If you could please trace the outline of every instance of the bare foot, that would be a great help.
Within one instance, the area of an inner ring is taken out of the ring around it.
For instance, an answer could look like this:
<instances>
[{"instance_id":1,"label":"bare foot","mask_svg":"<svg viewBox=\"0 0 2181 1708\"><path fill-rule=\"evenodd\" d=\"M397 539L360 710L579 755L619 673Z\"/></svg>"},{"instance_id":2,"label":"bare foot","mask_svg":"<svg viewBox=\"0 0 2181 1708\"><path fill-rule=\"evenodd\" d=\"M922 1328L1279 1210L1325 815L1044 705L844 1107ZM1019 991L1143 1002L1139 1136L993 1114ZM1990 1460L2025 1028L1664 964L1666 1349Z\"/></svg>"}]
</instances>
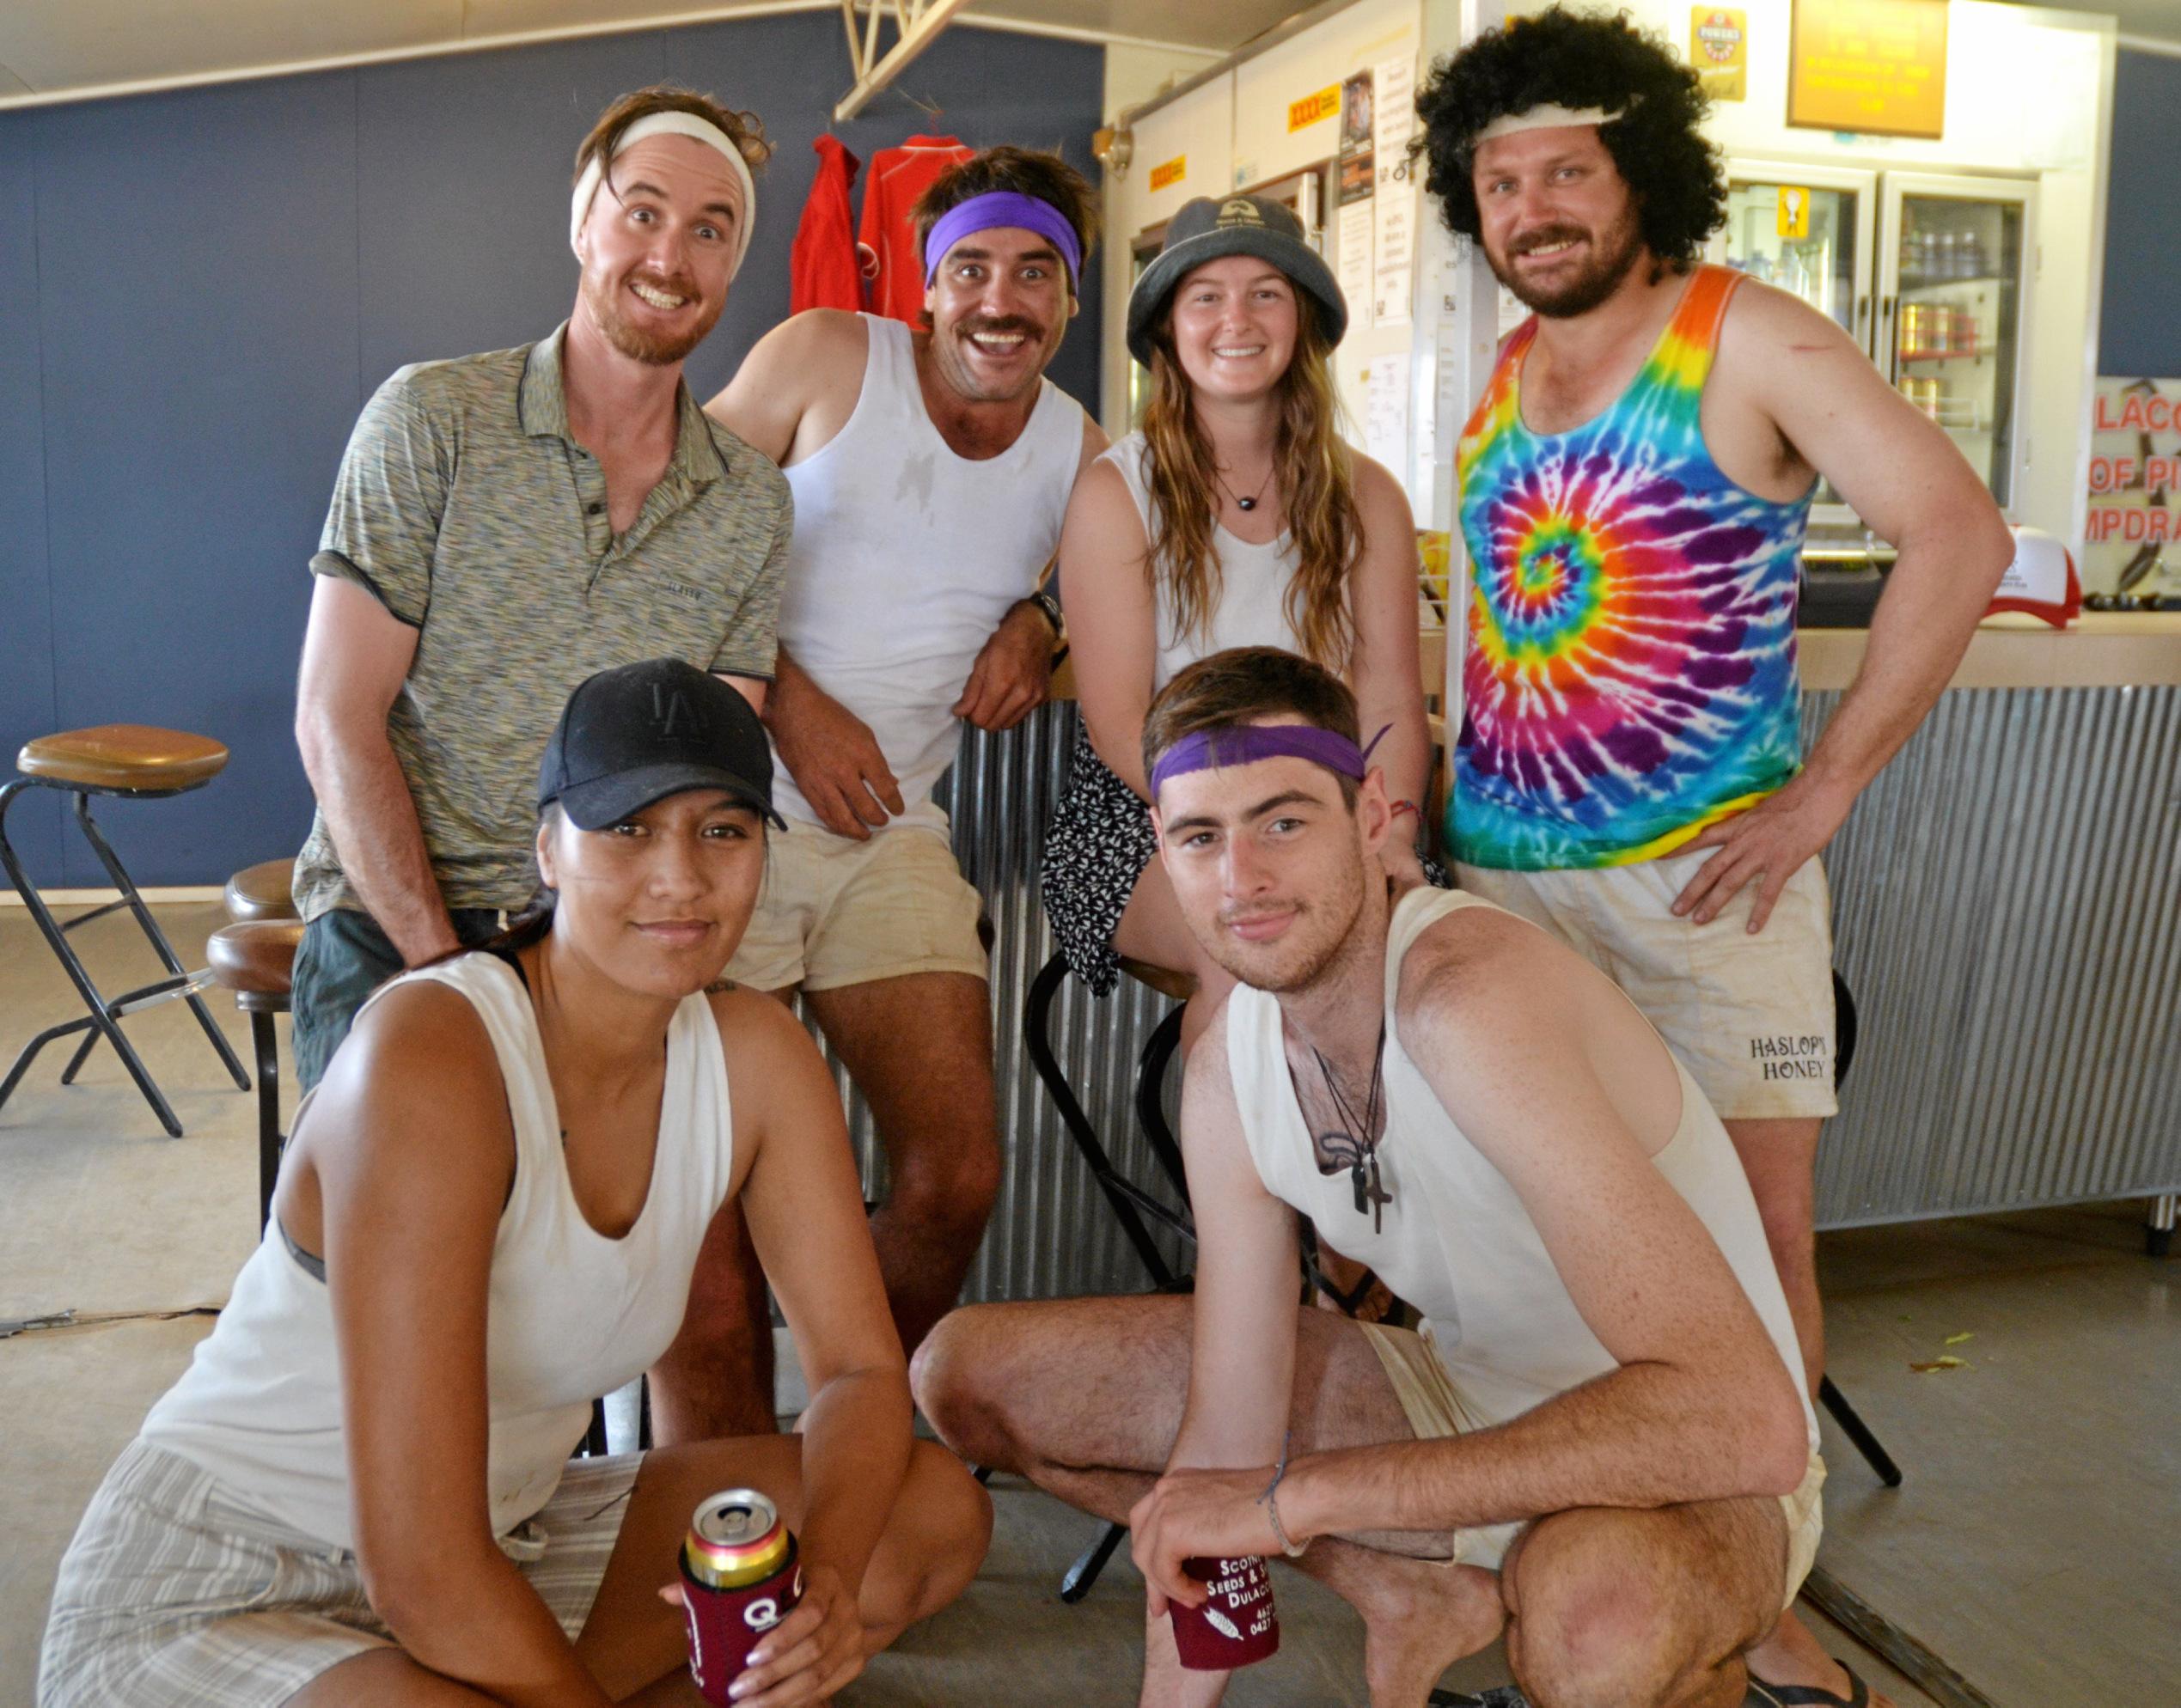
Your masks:
<instances>
[{"instance_id":1,"label":"bare foot","mask_svg":"<svg viewBox=\"0 0 2181 1708\"><path fill-rule=\"evenodd\" d=\"M1373 1553L1367 1580L1335 1587L1359 1608L1366 1625L1365 1677L1372 1708L1421 1708L1447 1666L1488 1646L1500 1635L1506 1618L1498 1574L1478 1567L1432 1563Z\"/></svg>"},{"instance_id":2,"label":"bare foot","mask_svg":"<svg viewBox=\"0 0 2181 1708\"><path fill-rule=\"evenodd\" d=\"M1754 1680L1763 1684L1813 1687L1835 1694L1846 1703L1850 1698L1851 1687L1846 1669L1828 1654L1792 1608L1783 1614L1769 1636L1745 1653L1744 1660ZM1870 1696L1871 1708L1896 1708L1890 1699L1873 1689Z\"/></svg>"}]
</instances>

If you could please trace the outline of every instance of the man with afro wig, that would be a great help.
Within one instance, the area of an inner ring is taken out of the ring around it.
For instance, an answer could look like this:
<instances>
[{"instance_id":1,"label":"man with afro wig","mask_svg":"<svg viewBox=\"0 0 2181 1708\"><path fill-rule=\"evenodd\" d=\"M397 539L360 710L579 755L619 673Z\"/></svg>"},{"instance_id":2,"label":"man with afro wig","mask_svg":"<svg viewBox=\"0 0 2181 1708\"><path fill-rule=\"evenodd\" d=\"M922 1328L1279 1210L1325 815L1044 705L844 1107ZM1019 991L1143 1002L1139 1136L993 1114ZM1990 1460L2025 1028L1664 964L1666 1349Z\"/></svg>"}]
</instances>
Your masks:
<instances>
[{"instance_id":1,"label":"man with afro wig","mask_svg":"<svg viewBox=\"0 0 2181 1708\"><path fill-rule=\"evenodd\" d=\"M1798 298L1700 258L1725 216L1726 186L1698 76L1663 42L1616 17L1552 8L1485 34L1436 67L1420 95L1420 152L1448 229L1479 247L1500 284L1533 313L1507 340L1457 450L1460 516L1472 568L1463 700L1445 827L1461 885L1552 930L1617 980L1654 1023L1722 1118L1751 1184L1814 1392L1824 1368L1813 1247L1814 1160L1822 1120L1834 1111L1830 902L1819 857L1859 796L1920 723L1951 678L2014 549L1991 495L1943 432L1893 390L1843 328ZM1799 565L1811 501L1822 480L1897 551L1860 672L1820 740L1802 752L1795 644ZM1790 1613L1749 1652L1752 1702L1863 1703L1863 1687L1824 1656Z\"/></svg>"}]
</instances>

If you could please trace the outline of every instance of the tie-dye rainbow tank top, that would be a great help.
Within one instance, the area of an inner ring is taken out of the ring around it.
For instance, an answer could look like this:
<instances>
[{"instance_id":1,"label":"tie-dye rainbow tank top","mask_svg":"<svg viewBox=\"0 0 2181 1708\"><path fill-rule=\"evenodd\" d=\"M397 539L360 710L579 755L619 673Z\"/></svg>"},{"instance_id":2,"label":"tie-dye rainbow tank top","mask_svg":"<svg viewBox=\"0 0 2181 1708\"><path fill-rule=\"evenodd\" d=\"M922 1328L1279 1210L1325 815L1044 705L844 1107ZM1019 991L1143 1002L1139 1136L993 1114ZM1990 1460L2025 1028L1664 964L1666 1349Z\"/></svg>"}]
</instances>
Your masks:
<instances>
[{"instance_id":1,"label":"tie-dye rainbow tank top","mask_svg":"<svg viewBox=\"0 0 2181 1708\"><path fill-rule=\"evenodd\" d=\"M1697 269L1665 331L1630 387L1599 416L1565 434L1536 435L1520 418L1520 370L1537 327L1534 318L1511 337L1457 448L1461 518L1473 565L1462 722L1448 809L1448 839L1459 860L1488 868L1535 870L1605 867L1656 858L1786 784L1800 766L1794 625L1799 559L1811 500L1779 503L1751 495L1721 472L1702 441L1699 406L1729 299L1742 275L1708 265Z\"/></svg>"}]
</instances>

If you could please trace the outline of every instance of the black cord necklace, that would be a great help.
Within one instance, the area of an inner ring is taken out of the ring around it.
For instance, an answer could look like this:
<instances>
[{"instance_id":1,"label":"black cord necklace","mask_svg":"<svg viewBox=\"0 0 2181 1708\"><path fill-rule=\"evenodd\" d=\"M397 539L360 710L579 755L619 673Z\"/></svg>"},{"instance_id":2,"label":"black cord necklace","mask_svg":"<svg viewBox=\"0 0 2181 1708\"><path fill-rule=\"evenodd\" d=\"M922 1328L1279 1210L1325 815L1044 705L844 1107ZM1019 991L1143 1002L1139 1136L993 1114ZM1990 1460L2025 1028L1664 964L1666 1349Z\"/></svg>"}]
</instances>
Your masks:
<instances>
[{"instance_id":1,"label":"black cord necklace","mask_svg":"<svg viewBox=\"0 0 2181 1708\"><path fill-rule=\"evenodd\" d=\"M1240 510L1246 513L1253 511L1261 501L1273 478L1274 466L1268 464L1268 471L1255 495L1245 497L1237 495L1215 467L1215 479Z\"/></svg>"},{"instance_id":2,"label":"black cord necklace","mask_svg":"<svg viewBox=\"0 0 2181 1708\"><path fill-rule=\"evenodd\" d=\"M1347 1168L1351 1174L1355 1211L1372 1216L1374 1234L1383 1233L1383 1208L1393 1199L1383 1187L1376 1148L1378 1121L1383 1107L1384 1024L1382 1021L1362 1121L1359 1123L1325 1057L1313 1046L1312 1050L1327 1090L1343 1124L1341 1130L1317 1134L1317 1142L1333 1159L1333 1168Z\"/></svg>"}]
</instances>

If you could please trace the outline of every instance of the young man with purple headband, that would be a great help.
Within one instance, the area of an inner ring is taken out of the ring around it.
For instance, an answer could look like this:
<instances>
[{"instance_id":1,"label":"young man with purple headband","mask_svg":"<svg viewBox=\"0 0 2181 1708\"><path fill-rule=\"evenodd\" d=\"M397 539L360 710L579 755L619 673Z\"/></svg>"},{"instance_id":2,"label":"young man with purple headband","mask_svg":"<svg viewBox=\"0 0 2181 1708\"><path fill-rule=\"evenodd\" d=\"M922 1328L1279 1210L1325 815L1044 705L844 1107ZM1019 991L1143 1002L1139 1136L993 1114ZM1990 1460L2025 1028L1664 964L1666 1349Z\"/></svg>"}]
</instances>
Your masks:
<instances>
[{"instance_id":1,"label":"young man with purple headband","mask_svg":"<svg viewBox=\"0 0 2181 1708\"><path fill-rule=\"evenodd\" d=\"M728 975L784 998L797 990L871 1106L889 1162L889 1195L871 1224L897 1327L910 1350L956 1298L999 1189L1000 1166L981 900L954 862L948 818L930 793L956 753L962 721L992 731L1010 728L1044 699L1060 631L1057 606L1040 590L1077 475L1107 447L1103 432L1043 375L1080 302L1078 282L1097 229L1095 191L1058 156L1004 147L983 150L936 180L914 207L927 271L926 327L822 308L796 316L761 340L709 412L785 468L796 507L773 693L765 711L781 772L778 802L791 829L774 844L766 890ZM722 1361L707 1434L770 1410L770 1339L761 1278L745 1260L738 1290L693 1299L691 1321L740 1339Z\"/></svg>"},{"instance_id":2,"label":"young man with purple headband","mask_svg":"<svg viewBox=\"0 0 2181 1708\"><path fill-rule=\"evenodd\" d=\"M1503 1636L1517 1687L1532 1708L1725 1708L1815 1701L1825 1665L1777 1635L1818 1543L1822 1467L1790 1315L1745 1176L1719 1118L1646 1021L1604 975L1538 928L1464 893L1394 887L1377 856L1394 822L1383 778L1359 746L1354 700L1338 680L1292 653L1249 648L1215 654L1180 673L1152 704L1142 737L1162 859L1191 932L1238 983L1194 1053L1183 1094L1182 1136L1199 1247L1194 1295L970 1307L944 1321L915 1357L912 1386L946 1443L975 1463L1019 1472L1075 1506L1130 1523L1148 1595L1145 1708L1200 1708L1221 1698L1225 1675L1181 1670L1165 1607L1203 1599L1182 1560L1284 1555L1353 1603L1366 1621L1365 1674L1373 1708L1420 1708L1449 1664ZM1420 1333L1299 1307L1298 1215L1420 1308Z\"/></svg>"}]
</instances>

